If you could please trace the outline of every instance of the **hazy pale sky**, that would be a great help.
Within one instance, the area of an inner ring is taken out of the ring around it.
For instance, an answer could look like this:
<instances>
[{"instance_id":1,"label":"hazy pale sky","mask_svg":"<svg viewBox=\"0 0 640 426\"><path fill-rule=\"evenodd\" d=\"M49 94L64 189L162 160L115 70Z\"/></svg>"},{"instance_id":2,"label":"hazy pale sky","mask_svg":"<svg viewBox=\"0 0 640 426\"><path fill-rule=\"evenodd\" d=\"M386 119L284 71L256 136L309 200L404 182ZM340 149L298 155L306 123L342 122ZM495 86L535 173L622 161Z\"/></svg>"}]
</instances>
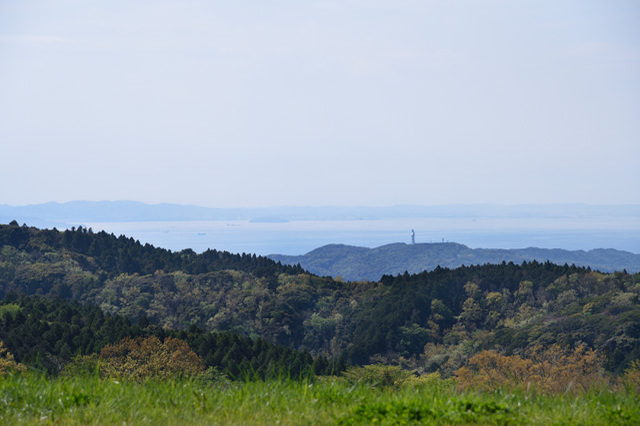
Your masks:
<instances>
[{"instance_id":1,"label":"hazy pale sky","mask_svg":"<svg viewBox=\"0 0 640 426\"><path fill-rule=\"evenodd\" d=\"M0 11L0 204L19 205L51 201L132 199L151 203L168 202L214 206L444 204L453 203L640 203L640 3L636 0L436 1L418 0L261 1L1 0Z\"/></svg>"}]
</instances>

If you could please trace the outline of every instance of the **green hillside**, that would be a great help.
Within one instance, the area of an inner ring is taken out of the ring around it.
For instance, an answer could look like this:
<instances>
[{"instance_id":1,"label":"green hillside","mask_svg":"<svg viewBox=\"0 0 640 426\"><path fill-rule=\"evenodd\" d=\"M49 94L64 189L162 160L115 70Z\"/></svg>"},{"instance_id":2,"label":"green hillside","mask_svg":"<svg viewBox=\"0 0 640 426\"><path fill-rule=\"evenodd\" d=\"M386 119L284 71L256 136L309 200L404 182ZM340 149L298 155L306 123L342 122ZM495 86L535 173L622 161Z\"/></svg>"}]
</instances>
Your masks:
<instances>
[{"instance_id":1,"label":"green hillside","mask_svg":"<svg viewBox=\"0 0 640 426\"><path fill-rule=\"evenodd\" d=\"M145 321L164 330L202 330L206 332L230 332L293 349L307 351L313 358L343 359L356 365L377 362L397 364L422 372L439 371L448 376L472 356L487 348L507 354L523 354L535 347L547 347L555 343L568 348L583 344L603 355L603 366L610 371L619 372L640 356L640 276L622 272L607 274L580 267L543 262L501 263L451 269L440 267L418 274L384 275L379 282L343 282L306 273L299 267L287 267L264 258L211 251L198 255L188 250L174 253L120 237L78 229L63 232L12 225L0 225L0 296L31 295L75 300L84 305L98 306L105 314L122 316L134 322Z\"/></svg>"},{"instance_id":2,"label":"green hillside","mask_svg":"<svg viewBox=\"0 0 640 426\"><path fill-rule=\"evenodd\" d=\"M250 338L228 332L208 332L193 326L186 330L169 330L151 325L145 317L136 324L121 316L106 314L98 307L63 300L33 296L18 296L11 294L0 302L0 340L18 362L55 374L60 372L73 356L98 353L107 345L111 345L127 337L133 338L155 336L163 340L169 336L186 341L202 359L205 367L210 367L230 377L240 378L244 375L261 378L290 377L313 374L324 374L341 371L343 367L331 363L323 357L313 359L308 352L274 345L261 338Z\"/></svg>"}]
</instances>

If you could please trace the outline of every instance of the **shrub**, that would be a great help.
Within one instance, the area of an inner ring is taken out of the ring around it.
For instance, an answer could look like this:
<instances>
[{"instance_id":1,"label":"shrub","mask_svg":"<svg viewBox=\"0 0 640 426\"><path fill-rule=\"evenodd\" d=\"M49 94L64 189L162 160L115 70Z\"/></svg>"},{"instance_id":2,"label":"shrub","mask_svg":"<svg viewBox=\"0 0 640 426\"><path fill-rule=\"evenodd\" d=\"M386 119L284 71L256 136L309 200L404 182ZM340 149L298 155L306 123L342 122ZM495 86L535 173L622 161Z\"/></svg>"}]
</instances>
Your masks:
<instances>
[{"instance_id":1,"label":"shrub","mask_svg":"<svg viewBox=\"0 0 640 426\"><path fill-rule=\"evenodd\" d=\"M155 336L144 338L126 338L113 345L105 346L99 354L100 369L109 375L125 378L140 380L147 378L167 378L185 376L196 376L204 371L203 363L200 357L191 350L187 343L181 340L169 337L162 342Z\"/></svg>"},{"instance_id":2,"label":"shrub","mask_svg":"<svg viewBox=\"0 0 640 426\"><path fill-rule=\"evenodd\" d=\"M467 366L461 368L455 372L456 379L458 386L464 389L469 388L493 391L500 388L530 390L534 389L543 393L580 392L604 384L604 378L600 368L602 360L597 354L595 350L586 350L582 344L573 350L566 350L557 345L553 345L547 349L535 348L529 352L529 358L522 358L518 355L506 356L493 351L484 351L470 358Z\"/></svg>"},{"instance_id":3,"label":"shrub","mask_svg":"<svg viewBox=\"0 0 640 426\"><path fill-rule=\"evenodd\" d=\"M72 358L64 367L61 373L65 376L87 376L100 373L100 361L96 353L88 355L78 355Z\"/></svg>"},{"instance_id":4,"label":"shrub","mask_svg":"<svg viewBox=\"0 0 640 426\"><path fill-rule=\"evenodd\" d=\"M442 379L440 372L434 372L415 376L417 375L412 374L401 384L405 387L416 388L424 388L438 384L442 384L449 383L449 379Z\"/></svg>"},{"instance_id":5,"label":"shrub","mask_svg":"<svg viewBox=\"0 0 640 426\"><path fill-rule=\"evenodd\" d=\"M4 345L4 342L0 341L0 377L4 376L8 373L19 371L23 372L26 371L26 366L20 363L16 363L13 356Z\"/></svg>"},{"instance_id":6,"label":"shrub","mask_svg":"<svg viewBox=\"0 0 640 426\"><path fill-rule=\"evenodd\" d=\"M640 360L633 361L628 369L626 369L623 375L620 379L621 382L626 389L633 392L640 392Z\"/></svg>"},{"instance_id":7,"label":"shrub","mask_svg":"<svg viewBox=\"0 0 640 426\"><path fill-rule=\"evenodd\" d=\"M410 371L404 370L397 366L393 366L377 364L371 365L349 367L343 374L343 377L348 381L354 383L364 383L376 387L398 387L404 384L413 375Z\"/></svg>"}]
</instances>

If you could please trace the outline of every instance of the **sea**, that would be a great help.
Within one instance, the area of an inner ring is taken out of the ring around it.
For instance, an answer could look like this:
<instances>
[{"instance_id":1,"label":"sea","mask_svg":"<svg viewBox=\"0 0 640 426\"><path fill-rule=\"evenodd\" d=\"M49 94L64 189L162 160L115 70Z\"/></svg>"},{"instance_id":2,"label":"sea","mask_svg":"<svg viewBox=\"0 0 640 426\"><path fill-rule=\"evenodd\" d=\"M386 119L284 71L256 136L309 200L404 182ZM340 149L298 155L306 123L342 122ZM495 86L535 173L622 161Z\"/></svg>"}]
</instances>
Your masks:
<instances>
[{"instance_id":1,"label":"sea","mask_svg":"<svg viewBox=\"0 0 640 426\"><path fill-rule=\"evenodd\" d=\"M236 253L301 255L327 244L342 244L372 248L393 243L412 243L412 231L415 232L415 243L456 242L472 248L496 248L509 249L533 247L573 250L589 250L599 248L611 248L640 254L640 218L628 217L613 221L599 218L462 218L418 218L367 220L310 220L265 222L212 220L208 221L132 222L97 222L76 224L92 228L95 233L102 230L117 235L124 235L155 246L177 251L189 248L197 252L214 249Z\"/></svg>"}]
</instances>

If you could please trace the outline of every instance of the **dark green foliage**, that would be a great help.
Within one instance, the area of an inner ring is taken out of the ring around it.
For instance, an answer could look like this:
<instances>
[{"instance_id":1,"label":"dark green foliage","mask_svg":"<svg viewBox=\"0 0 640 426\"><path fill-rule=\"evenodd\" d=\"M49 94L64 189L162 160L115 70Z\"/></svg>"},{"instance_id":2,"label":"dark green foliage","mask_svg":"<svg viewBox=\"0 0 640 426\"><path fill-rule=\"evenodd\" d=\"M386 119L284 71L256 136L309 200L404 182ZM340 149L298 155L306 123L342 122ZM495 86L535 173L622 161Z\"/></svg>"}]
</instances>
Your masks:
<instances>
[{"instance_id":1,"label":"dark green foliage","mask_svg":"<svg viewBox=\"0 0 640 426\"><path fill-rule=\"evenodd\" d=\"M32 257L40 259L48 252L64 250L85 269L93 272L99 269L106 271L112 277L122 273L147 275L158 271L171 272L180 271L190 274L198 274L229 269L241 270L262 277L276 276L281 273L297 274L305 271L299 266L282 265L265 257L248 254L232 254L226 251L208 250L201 254L197 254L190 249L177 252L154 247L124 236L117 237L103 231L95 233L90 229L80 227L62 231L41 229L14 225L0 225L0 247L6 245L27 253Z\"/></svg>"},{"instance_id":2,"label":"dark green foliage","mask_svg":"<svg viewBox=\"0 0 640 426\"><path fill-rule=\"evenodd\" d=\"M191 327L186 331L167 331L157 327L145 325L143 321L134 326L129 320L117 315L104 314L98 307L56 299L22 296L17 298L12 296L0 302L0 337L17 361L55 373L74 355L81 355L99 352L104 346L115 343L126 337L138 337L154 335L162 339L171 336L185 341L203 360L206 367L212 367L234 378L267 378L278 377L297 378L317 374L339 373L344 367L320 357L313 359L309 353L271 344L263 339L253 339L233 333L220 333L206 332L196 327Z\"/></svg>"},{"instance_id":3,"label":"dark green foliage","mask_svg":"<svg viewBox=\"0 0 640 426\"><path fill-rule=\"evenodd\" d=\"M308 352L294 350L286 347L274 345L261 338L253 339L233 333L218 333L206 332L193 327L186 331L178 331L171 334L175 337L187 342L202 359L207 367L214 367L228 374L233 378L265 379L282 377L291 378L307 377L316 374L331 374L340 372L338 364L331 362L321 356L314 360Z\"/></svg>"},{"instance_id":4,"label":"dark green foliage","mask_svg":"<svg viewBox=\"0 0 640 426\"><path fill-rule=\"evenodd\" d=\"M402 343L402 337L408 333L401 331L402 327L427 326L432 301L436 299L442 302L445 308L457 315L462 314L464 302L467 298L464 287L467 282L477 283L480 292L517 291L521 281L532 280L536 283L551 282L561 275L587 271L582 268L555 265L548 262L543 264L535 262L519 265L509 264L462 267L453 270L439 267L432 271L413 275L383 276L381 281L385 286L377 286L370 291L358 312L354 314L353 322L357 324L354 334L354 343L348 354L349 361L356 363L365 363L372 353L382 353L398 349L408 355L414 355L420 353L426 342L424 335L413 342ZM442 327L448 327L452 318L443 316Z\"/></svg>"},{"instance_id":5,"label":"dark green foliage","mask_svg":"<svg viewBox=\"0 0 640 426\"><path fill-rule=\"evenodd\" d=\"M390 401L371 403L361 403L348 415L340 419L339 424L349 425L356 424L425 424L442 423L446 424L453 423L475 423L506 424L512 410L505 405L490 401L490 402L465 400L461 399L455 402L449 402L446 412L441 406L435 407L431 404L415 401Z\"/></svg>"},{"instance_id":6,"label":"dark green foliage","mask_svg":"<svg viewBox=\"0 0 640 426\"><path fill-rule=\"evenodd\" d=\"M144 333L142 329L131 324L129 320L117 315L104 314L99 308L61 300L21 296L17 298L10 296L1 302L0 307L10 305L19 307L19 311L15 314L8 312L0 316L0 340L4 342L19 362L42 368L50 372L55 372L74 355L98 352L105 345L116 342L126 336L138 336Z\"/></svg>"},{"instance_id":7,"label":"dark green foliage","mask_svg":"<svg viewBox=\"0 0 640 426\"><path fill-rule=\"evenodd\" d=\"M0 294L27 293L74 300L100 307L105 317L117 314L139 324L139 329L163 335L180 332L208 366L215 366L233 375L252 374L259 377L284 374L298 376L310 365L315 372L343 369L328 358L357 365L376 362L397 363L419 371L441 371L445 376L460 368L472 355L488 348L508 354L523 354L530 346L558 344L571 347L582 343L604 355L607 370L620 372L640 356L640 276L624 273L604 274L580 267L536 262L490 264L449 269L440 267L418 274L384 275L380 282L341 282L300 272L299 268L287 269L264 258L246 255L231 255L211 250L199 255L189 250L175 253L85 229L59 232L10 225L0 227ZM44 351L66 359L71 354L88 352L88 344L56 338ZM5 320L35 328L22 313L13 311ZM60 312L67 326L83 327L72 314ZM273 344L301 351L304 355L282 354ZM17 347L38 344L20 341L16 335ZM211 331L219 333L221 337L204 338Z\"/></svg>"}]
</instances>

